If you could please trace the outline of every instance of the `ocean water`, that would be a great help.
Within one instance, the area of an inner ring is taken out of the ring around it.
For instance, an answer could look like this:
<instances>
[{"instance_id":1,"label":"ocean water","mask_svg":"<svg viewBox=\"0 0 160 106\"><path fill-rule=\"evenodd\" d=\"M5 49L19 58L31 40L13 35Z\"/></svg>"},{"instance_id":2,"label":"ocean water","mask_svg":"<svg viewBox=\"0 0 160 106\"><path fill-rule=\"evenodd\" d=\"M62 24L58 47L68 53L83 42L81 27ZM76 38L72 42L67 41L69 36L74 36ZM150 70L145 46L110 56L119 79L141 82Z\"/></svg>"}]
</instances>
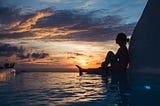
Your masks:
<instances>
[{"instance_id":1,"label":"ocean water","mask_svg":"<svg viewBox=\"0 0 160 106\"><path fill-rule=\"evenodd\" d=\"M131 95L131 103L132 105L130 106L160 106L160 76L159 78L160 74L159 75L160 70L159 69L157 70L153 69L147 70L149 69L145 69L141 70L129 70L132 72L130 77L132 86Z\"/></svg>"},{"instance_id":2,"label":"ocean water","mask_svg":"<svg viewBox=\"0 0 160 106\"><path fill-rule=\"evenodd\" d=\"M17 75L13 75L5 77L1 77L0 82L0 106L117 106L121 105L124 106L128 106L129 105L128 98L126 100L122 99L118 91L113 91L108 88L110 80L109 78L107 83L106 78L103 78L99 75L92 75L86 74L80 77L78 73L74 73L50 72L25 72L27 73L22 73Z\"/></svg>"}]
</instances>

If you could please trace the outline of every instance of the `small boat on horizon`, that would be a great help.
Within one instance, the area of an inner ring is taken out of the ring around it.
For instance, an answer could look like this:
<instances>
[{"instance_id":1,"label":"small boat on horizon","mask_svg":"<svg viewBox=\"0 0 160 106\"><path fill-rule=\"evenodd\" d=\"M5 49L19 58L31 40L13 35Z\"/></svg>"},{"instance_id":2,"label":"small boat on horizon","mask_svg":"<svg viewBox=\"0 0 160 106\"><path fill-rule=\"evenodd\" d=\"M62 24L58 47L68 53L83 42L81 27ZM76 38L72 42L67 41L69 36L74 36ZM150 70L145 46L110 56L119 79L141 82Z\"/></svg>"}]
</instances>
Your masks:
<instances>
[{"instance_id":1,"label":"small boat on horizon","mask_svg":"<svg viewBox=\"0 0 160 106\"><path fill-rule=\"evenodd\" d=\"M0 69L3 69L14 68L15 64L15 62L9 63L10 62L6 62L6 64L5 62L3 66L0 65Z\"/></svg>"},{"instance_id":2,"label":"small boat on horizon","mask_svg":"<svg viewBox=\"0 0 160 106\"><path fill-rule=\"evenodd\" d=\"M12 68L7 68L9 69L0 69L0 81L4 81L12 76L15 76L16 72L16 70Z\"/></svg>"},{"instance_id":3,"label":"small boat on horizon","mask_svg":"<svg viewBox=\"0 0 160 106\"><path fill-rule=\"evenodd\" d=\"M14 70L15 63L13 62L14 63L9 63L7 62L3 65L5 66L0 66L0 76L4 76L5 74L5 76L11 74L15 74L16 72L15 68Z\"/></svg>"}]
</instances>

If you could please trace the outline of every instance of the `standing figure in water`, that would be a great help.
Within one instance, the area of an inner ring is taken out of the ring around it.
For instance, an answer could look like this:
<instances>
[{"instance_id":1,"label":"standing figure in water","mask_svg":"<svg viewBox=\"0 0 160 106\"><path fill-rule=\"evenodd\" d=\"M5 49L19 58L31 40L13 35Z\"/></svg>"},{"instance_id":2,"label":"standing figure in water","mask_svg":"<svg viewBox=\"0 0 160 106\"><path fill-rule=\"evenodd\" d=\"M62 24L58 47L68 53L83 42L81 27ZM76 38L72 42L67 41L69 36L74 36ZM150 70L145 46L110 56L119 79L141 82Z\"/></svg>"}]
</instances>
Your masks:
<instances>
[{"instance_id":1,"label":"standing figure in water","mask_svg":"<svg viewBox=\"0 0 160 106\"><path fill-rule=\"evenodd\" d=\"M120 92L125 92L128 88L128 80L127 69L129 62L129 54L128 50L126 46L127 42L129 42L129 38L128 40L126 36L124 33L119 33L117 36L116 41L116 45L117 43L120 47L115 55L112 51L110 51L108 52L105 60L102 64L102 68L106 68L108 65L109 64L111 65L111 69L110 67L111 73L111 84L117 84L119 83Z\"/></svg>"}]
</instances>

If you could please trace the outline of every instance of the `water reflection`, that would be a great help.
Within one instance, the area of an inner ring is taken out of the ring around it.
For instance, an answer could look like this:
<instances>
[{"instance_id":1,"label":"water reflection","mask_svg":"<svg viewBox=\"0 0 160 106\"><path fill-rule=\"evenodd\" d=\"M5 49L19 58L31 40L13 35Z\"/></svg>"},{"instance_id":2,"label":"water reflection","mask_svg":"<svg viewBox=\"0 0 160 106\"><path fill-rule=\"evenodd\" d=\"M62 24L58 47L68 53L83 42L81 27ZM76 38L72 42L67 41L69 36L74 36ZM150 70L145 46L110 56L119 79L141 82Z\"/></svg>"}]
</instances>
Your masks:
<instances>
[{"instance_id":1,"label":"water reflection","mask_svg":"<svg viewBox=\"0 0 160 106\"><path fill-rule=\"evenodd\" d=\"M15 77L17 75L14 73L10 74L6 73L0 73L0 81L6 81L11 79Z\"/></svg>"},{"instance_id":2,"label":"water reflection","mask_svg":"<svg viewBox=\"0 0 160 106\"><path fill-rule=\"evenodd\" d=\"M0 81L0 88L1 86L0 94L3 98L0 99L0 104L3 105L33 105L41 105L46 106L50 105L52 106L77 105L81 106L89 104L90 105L113 106L118 105L118 102L121 102L121 98L118 92L110 92L107 86L108 86L105 79L106 78L102 79L102 77L98 75L87 75L87 74L80 77L79 77L78 73L52 73L46 72L48 73L39 72L35 72L37 73L23 73L18 75L14 78L12 80L8 80L3 83L3 85ZM7 101L6 103L3 101Z\"/></svg>"}]
</instances>

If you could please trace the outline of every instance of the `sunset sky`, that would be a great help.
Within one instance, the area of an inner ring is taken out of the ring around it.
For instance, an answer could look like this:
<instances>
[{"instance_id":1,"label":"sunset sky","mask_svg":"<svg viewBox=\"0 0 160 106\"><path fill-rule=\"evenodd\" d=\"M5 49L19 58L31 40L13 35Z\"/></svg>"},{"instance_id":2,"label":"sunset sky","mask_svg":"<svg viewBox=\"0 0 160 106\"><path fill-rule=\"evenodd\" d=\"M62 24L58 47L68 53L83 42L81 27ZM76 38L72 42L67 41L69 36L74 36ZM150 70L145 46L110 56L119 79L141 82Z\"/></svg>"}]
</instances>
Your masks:
<instances>
[{"instance_id":1,"label":"sunset sky","mask_svg":"<svg viewBox=\"0 0 160 106\"><path fill-rule=\"evenodd\" d=\"M147 1L148 0L0 0L0 61L2 65L5 61L16 62L16 67L25 69L26 68L64 68L62 69L75 68L76 64L86 68L91 67L99 67L101 62L104 61L105 56L107 51L112 50L115 52L118 47L115 43L114 39L119 32L124 32L130 36L137 22L141 15Z\"/></svg>"}]
</instances>

